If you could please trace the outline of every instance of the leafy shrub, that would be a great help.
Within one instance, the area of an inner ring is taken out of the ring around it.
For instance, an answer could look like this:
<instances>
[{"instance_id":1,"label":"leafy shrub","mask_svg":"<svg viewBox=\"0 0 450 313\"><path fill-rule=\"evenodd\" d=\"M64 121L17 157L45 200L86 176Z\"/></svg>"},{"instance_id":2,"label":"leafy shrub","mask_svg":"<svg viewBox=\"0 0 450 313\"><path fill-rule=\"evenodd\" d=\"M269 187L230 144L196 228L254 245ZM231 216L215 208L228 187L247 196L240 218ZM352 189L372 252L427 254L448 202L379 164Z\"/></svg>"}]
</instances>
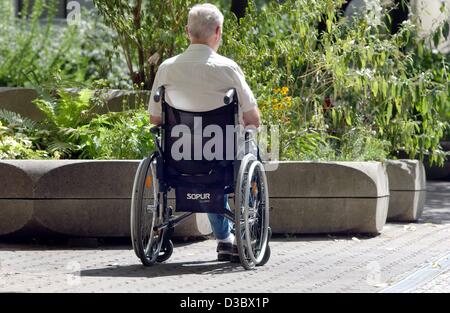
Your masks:
<instances>
[{"instance_id":1,"label":"leafy shrub","mask_svg":"<svg viewBox=\"0 0 450 313\"><path fill-rule=\"evenodd\" d=\"M286 159L344 160L381 160L405 151L411 158L428 156L432 162L442 163L445 156L439 144L448 129L449 111L449 58L431 49L431 44L419 36L417 27L410 21L403 23L400 31L393 35L387 29L387 16L379 20L363 16L349 19L343 18L336 13L344 0L332 1L285 0L268 2L258 8L251 2L247 16L239 21L231 14L227 14L221 53L234 59L243 67L247 80L258 98L264 124L281 125L281 158ZM101 44L102 35L95 36L74 48L71 38L78 38L80 29L67 28L67 37L55 37L58 49L48 48L49 38L56 36L49 23L42 25L32 16L29 24L11 17L0 23L1 31L13 33L18 24L21 34L2 37L14 42L12 36L19 38L12 48L0 46L0 79L10 84L27 84L31 82L61 86L70 86L75 82L81 82L103 86L126 85L149 89L158 66L162 60L182 51L188 44L184 29L187 12L193 1L152 1L94 0L99 12L110 29L104 29L105 46ZM97 98L86 90L76 96L59 90L56 98L45 97L38 104L49 118L44 128L47 132L33 142L36 147L46 147L50 155L68 158L139 158L145 155L152 146L148 136L148 118L144 107L134 112L126 110L122 113L97 116L91 112ZM439 36L448 34L448 24L444 23L436 32ZM124 83L124 68L128 69L130 76L129 83ZM216 2L228 9L229 1L217 0ZM122 48L124 60L118 61L118 48ZM318 31L320 22L325 23L325 31ZM387 6L382 13L389 13ZM71 55L69 61L63 55ZM13 63L21 64L13 69Z\"/></svg>"},{"instance_id":2,"label":"leafy shrub","mask_svg":"<svg viewBox=\"0 0 450 313\"><path fill-rule=\"evenodd\" d=\"M94 113L96 107L103 104L102 95L89 90L71 91L59 90L54 98L40 99L36 101L37 106L45 113L47 118L39 123L23 117L18 114L4 110L0 110L0 121L2 125L0 129L0 144L1 158L7 158L20 159L24 158L83 159L141 159L149 155L154 148L153 141L150 131L151 126L148 113L142 104L135 110L126 109L122 112L111 112L101 115Z\"/></svg>"},{"instance_id":3,"label":"leafy shrub","mask_svg":"<svg viewBox=\"0 0 450 313\"><path fill-rule=\"evenodd\" d=\"M95 14L84 11L79 25L73 25L69 26L62 22L57 23L54 18L56 10L55 0L48 1L40 0L33 1L32 14L28 14L31 1L25 0L22 10L19 14L24 18L17 18L14 13L13 1L0 1L0 86L16 86L33 87L39 89L45 87L51 90L60 87L70 87L91 85L94 81L103 80L105 86L116 88L128 88L132 85L126 80L125 64L121 55L113 46L112 42L114 38L113 32L102 23ZM44 12L47 12L46 18L42 18Z\"/></svg>"},{"instance_id":4,"label":"leafy shrub","mask_svg":"<svg viewBox=\"0 0 450 313\"><path fill-rule=\"evenodd\" d=\"M119 112L111 112L104 115L100 115L95 118L88 124L83 126L77 131L80 139L80 145L82 152L80 157L84 158L101 159L141 159L149 155L154 149L153 139L150 132L151 124L150 124L148 112L143 109L138 110Z\"/></svg>"},{"instance_id":5,"label":"leafy shrub","mask_svg":"<svg viewBox=\"0 0 450 313\"><path fill-rule=\"evenodd\" d=\"M48 156L47 151L40 150L39 146L35 145L33 141L42 135L35 122L32 121L12 112L0 110L0 159L36 159L47 158Z\"/></svg>"},{"instance_id":6,"label":"leafy shrub","mask_svg":"<svg viewBox=\"0 0 450 313\"><path fill-rule=\"evenodd\" d=\"M360 154L341 147L352 131L364 129L361 135L372 139L355 148L368 150L363 155L375 157L371 150L393 157L400 151L405 151L411 158L429 156L431 161L440 163L444 160L439 144L445 128L441 115L448 103L449 85L448 73L442 63L443 55L436 54L429 66L421 65L430 50L418 35L417 27L409 21L404 23L398 33L394 35L387 31L386 22L382 20L375 23L366 16L350 19L342 18L336 12L344 1L330 1L285 0L282 4L273 1L259 11L251 4L248 15L238 23L231 15L226 20L222 53L238 61L243 68L250 85L257 95L265 123L282 125L281 136L282 158L301 158L306 155L301 150L310 143L314 143L308 151L315 151L319 154L305 156L320 159L330 156L329 149L322 149L323 144L335 150L335 157L348 159ZM288 92L280 98L273 87L284 86ZM318 24L322 21L327 25L324 32L318 32ZM322 136L322 140L310 140L318 135ZM305 140L296 138L306 136Z\"/></svg>"},{"instance_id":7,"label":"leafy shrub","mask_svg":"<svg viewBox=\"0 0 450 313\"><path fill-rule=\"evenodd\" d=\"M181 52L183 48L187 46L188 42L184 32L188 10L197 1L189 0L157 1L147 0L132 1L121 0L93 0L105 23L117 32L116 46L123 49L132 82L139 88L150 90L159 64L165 59Z\"/></svg>"}]
</instances>

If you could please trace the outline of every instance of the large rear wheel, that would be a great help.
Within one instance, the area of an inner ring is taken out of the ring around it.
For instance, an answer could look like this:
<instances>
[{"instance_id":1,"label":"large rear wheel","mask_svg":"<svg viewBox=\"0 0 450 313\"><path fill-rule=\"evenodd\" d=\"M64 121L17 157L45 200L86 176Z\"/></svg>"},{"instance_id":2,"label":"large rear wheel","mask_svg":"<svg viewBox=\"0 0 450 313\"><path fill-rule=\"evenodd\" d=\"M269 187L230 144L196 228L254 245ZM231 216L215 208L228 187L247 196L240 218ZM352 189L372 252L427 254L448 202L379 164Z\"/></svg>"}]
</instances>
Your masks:
<instances>
[{"instance_id":1,"label":"large rear wheel","mask_svg":"<svg viewBox=\"0 0 450 313\"><path fill-rule=\"evenodd\" d=\"M140 164L137 170L133 186L133 190L131 206L131 234L133 247L137 257L141 259L142 264L146 266L151 266L157 261L163 241L164 235L164 230L156 231L153 230L154 226L159 225L163 219L163 214L161 213L160 196L156 174L156 154L153 155L143 160Z\"/></svg>"},{"instance_id":2,"label":"large rear wheel","mask_svg":"<svg viewBox=\"0 0 450 313\"><path fill-rule=\"evenodd\" d=\"M269 235L269 203L267 181L262 163L253 156L249 154L242 160L236 187L235 223L236 235L236 240L241 263L245 269L252 269L256 266L265 264L270 256L268 249Z\"/></svg>"}]
</instances>

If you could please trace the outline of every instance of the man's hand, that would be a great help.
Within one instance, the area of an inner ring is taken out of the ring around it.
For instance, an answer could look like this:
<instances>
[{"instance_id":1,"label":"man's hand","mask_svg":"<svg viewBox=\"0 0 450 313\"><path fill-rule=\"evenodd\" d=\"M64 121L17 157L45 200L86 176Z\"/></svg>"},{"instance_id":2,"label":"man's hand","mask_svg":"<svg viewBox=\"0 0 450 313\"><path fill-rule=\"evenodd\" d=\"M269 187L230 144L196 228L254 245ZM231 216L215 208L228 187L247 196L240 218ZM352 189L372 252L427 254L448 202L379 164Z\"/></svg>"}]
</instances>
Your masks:
<instances>
[{"instance_id":1,"label":"man's hand","mask_svg":"<svg viewBox=\"0 0 450 313\"><path fill-rule=\"evenodd\" d=\"M259 108L254 108L249 111L243 113L244 128L245 127L250 126L254 126L255 128L259 128L260 124L260 113L258 109Z\"/></svg>"},{"instance_id":2,"label":"man's hand","mask_svg":"<svg viewBox=\"0 0 450 313\"><path fill-rule=\"evenodd\" d=\"M163 123L162 122L161 116L156 116L150 115L150 120L151 124L156 125L154 126L159 126Z\"/></svg>"}]
</instances>

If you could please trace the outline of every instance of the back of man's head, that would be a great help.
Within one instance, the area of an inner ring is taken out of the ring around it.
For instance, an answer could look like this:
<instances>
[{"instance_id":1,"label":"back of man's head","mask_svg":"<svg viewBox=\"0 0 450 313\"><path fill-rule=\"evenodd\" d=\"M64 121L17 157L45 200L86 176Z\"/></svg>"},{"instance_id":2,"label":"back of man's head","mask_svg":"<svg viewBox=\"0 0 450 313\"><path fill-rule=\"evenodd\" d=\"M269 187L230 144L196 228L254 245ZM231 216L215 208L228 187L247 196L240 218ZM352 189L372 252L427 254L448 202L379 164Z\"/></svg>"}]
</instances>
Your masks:
<instances>
[{"instance_id":1,"label":"back of man's head","mask_svg":"<svg viewBox=\"0 0 450 313\"><path fill-rule=\"evenodd\" d=\"M224 16L216 6L211 4L205 3L207 4L200 4L196 5L190 10L188 18L188 26L187 24L188 31L191 37L195 39L205 41L215 34L216 30L218 26L223 27Z\"/></svg>"}]
</instances>

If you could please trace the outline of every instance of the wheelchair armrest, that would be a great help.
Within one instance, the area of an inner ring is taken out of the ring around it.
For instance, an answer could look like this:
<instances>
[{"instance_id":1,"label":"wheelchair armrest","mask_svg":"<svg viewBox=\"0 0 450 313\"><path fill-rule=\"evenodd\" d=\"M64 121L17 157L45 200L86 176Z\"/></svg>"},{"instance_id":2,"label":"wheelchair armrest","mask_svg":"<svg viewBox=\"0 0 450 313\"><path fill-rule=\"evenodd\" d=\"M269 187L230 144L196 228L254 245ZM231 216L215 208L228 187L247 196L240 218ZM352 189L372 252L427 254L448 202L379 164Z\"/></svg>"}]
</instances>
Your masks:
<instances>
[{"instance_id":1,"label":"wheelchair armrest","mask_svg":"<svg viewBox=\"0 0 450 313\"><path fill-rule=\"evenodd\" d=\"M160 86L157 90L154 96L152 97L154 97L154 101L156 102L160 102L161 99L164 94L165 91L165 87L164 86Z\"/></svg>"},{"instance_id":2,"label":"wheelchair armrest","mask_svg":"<svg viewBox=\"0 0 450 313\"><path fill-rule=\"evenodd\" d=\"M233 88L229 90L226 94L224 98L224 104L227 105L231 104L233 101L236 95L236 90Z\"/></svg>"},{"instance_id":3,"label":"wheelchair armrest","mask_svg":"<svg viewBox=\"0 0 450 313\"><path fill-rule=\"evenodd\" d=\"M150 131L153 135L158 135L160 134L161 126L155 126L151 128Z\"/></svg>"}]
</instances>

